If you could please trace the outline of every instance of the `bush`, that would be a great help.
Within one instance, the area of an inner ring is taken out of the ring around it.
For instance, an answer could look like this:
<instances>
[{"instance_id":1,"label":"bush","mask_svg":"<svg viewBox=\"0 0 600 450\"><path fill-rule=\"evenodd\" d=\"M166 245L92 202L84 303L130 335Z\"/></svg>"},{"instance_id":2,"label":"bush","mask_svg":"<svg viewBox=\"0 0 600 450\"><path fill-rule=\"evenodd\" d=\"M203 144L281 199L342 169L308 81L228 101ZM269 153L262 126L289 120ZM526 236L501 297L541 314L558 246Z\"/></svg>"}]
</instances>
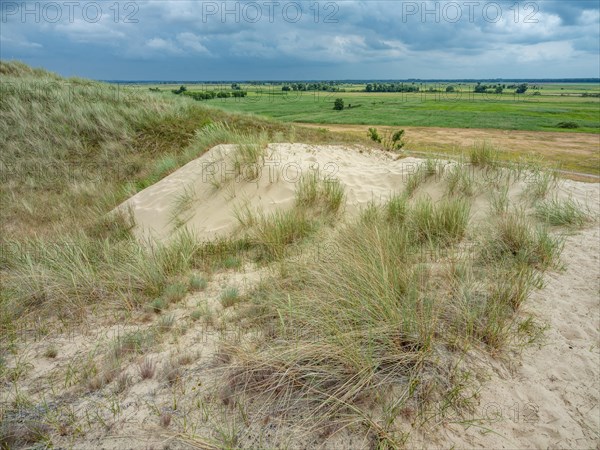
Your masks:
<instances>
[{"instance_id":1,"label":"bush","mask_svg":"<svg viewBox=\"0 0 600 450\"><path fill-rule=\"evenodd\" d=\"M556 126L557 128L570 129L574 129L579 128L579 125L577 123L568 121L562 121L564 122L559 122Z\"/></svg>"},{"instance_id":2,"label":"bush","mask_svg":"<svg viewBox=\"0 0 600 450\"><path fill-rule=\"evenodd\" d=\"M368 131L368 135L372 141L376 142L381 143L382 139L379 135L377 129L375 128L369 128Z\"/></svg>"},{"instance_id":3,"label":"bush","mask_svg":"<svg viewBox=\"0 0 600 450\"><path fill-rule=\"evenodd\" d=\"M344 109L344 100L341 98L339 98L335 100L334 105L334 110L340 110L340 111Z\"/></svg>"}]
</instances>

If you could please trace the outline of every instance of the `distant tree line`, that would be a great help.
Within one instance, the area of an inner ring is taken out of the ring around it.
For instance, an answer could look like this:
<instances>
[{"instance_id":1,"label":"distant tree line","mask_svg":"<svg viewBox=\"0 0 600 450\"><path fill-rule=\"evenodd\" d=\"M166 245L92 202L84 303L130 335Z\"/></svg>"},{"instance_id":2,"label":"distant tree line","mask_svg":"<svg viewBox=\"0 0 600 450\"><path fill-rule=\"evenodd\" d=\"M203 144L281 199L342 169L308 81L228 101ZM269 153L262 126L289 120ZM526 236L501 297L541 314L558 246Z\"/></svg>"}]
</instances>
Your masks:
<instances>
[{"instance_id":1,"label":"distant tree line","mask_svg":"<svg viewBox=\"0 0 600 450\"><path fill-rule=\"evenodd\" d=\"M183 95L188 96L198 101L208 100L216 98L241 98L247 96L247 92L240 90L239 85L234 83L232 86L233 91L188 91L185 86L181 86L177 89L171 92L177 95Z\"/></svg>"},{"instance_id":2,"label":"distant tree line","mask_svg":"<svg viewBox=\"0 0 600 450\"><path fill-rule=\"evenodd\" d=\"M414 84L396 83L368 83L365 88L365 92L419 92L419 87L413 83Z\"/></svg>"},{"instance_id":3,"label":"distant tree line","mask_svg":"<svg viewBox=\"0 0 600 450\"><path fill-rule=\"evenodd\" d=\"M343 91L333 82L318 82L304 83L299 82L287 84L282 87L282 91L286 92L293 91L317 91L338 92Z\"/></svg>"}]
</instances>

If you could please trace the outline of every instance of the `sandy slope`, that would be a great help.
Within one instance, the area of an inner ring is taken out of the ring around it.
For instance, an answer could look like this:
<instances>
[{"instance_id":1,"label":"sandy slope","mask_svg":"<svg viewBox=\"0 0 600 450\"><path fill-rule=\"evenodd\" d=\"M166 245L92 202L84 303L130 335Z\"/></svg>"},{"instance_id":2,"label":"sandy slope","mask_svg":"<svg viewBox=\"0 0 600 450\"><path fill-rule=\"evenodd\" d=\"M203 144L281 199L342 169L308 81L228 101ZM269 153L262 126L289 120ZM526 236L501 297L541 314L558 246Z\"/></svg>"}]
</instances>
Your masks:
<instances>
[{"instance_id":1,"label":"sandy slope","mask_svg":"<svg viewBox=\"0 0 600 450\"><path fill-rule=\"evenodd\" d=\"M600 444L600 333L600 231L596 226L567 239L562 258L566 268L564 272L546 274L546 287L534 293L524 309L548 325L542 346L528 346L522 354L504 362L493 361L487 362L491 375L484 385L478 405L473 413L459 420L472 420L472 424L448 423L434 435L422 436L416 441L426 447L451 448L538 449L555 448L597 448Z\"/></svg>"},{"instance_id":2,"label":"sandy slope","mask_svg":"<svg viewBox=\"0 0 600 450\"><path fill-rule=\"evenodd\" d=\"M346 188L348 213L373 200L379 201L402 189L406 177L414 171L421 160L414 158L399 159L383 152L366 150L350 150L336 146L314 146L302 144L271 144L258 178L254 179L248 174L234 175L232 163L229 156L233 150L233 146L221 145L212 149L202 157L190 162L179 170L127 200L121 207L132 207L140 235L149 235L159 238L166 238L171 234L175 226L171 219L177 200L184 191L193 192L194 199L181 216L189 228L194 230L200 237L208 239L229 234L237 224L234 213L235 209L247 206L252 210L268 213L276 209L293 206L295 187L301 176L317 169L323 177L338 178ZM219 188L215 187L215 182L220 184Z\"/></svg>"}]
</instances>

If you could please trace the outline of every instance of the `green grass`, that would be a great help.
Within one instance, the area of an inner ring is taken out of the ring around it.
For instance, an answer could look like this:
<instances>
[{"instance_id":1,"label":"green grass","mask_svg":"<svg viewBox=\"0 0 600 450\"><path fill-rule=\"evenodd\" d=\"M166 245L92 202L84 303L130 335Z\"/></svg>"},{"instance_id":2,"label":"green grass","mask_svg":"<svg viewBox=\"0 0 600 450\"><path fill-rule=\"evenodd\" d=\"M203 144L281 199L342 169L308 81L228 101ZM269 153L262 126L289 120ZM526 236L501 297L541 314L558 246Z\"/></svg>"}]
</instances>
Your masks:
<instances>
[{"instance_id":1,"label":"green grass","mask_svg":"<svg viewBox=\"0 0 600 450\"><path fill-rule=\"evenodd\" d=\"M563 199L555 198L536 203L535 208L535 214L537 218L553 226L564 226L581 227L587 222L591 220L590 215L581 204L571 198Z\"/></svg>"},{"instance_id":2,"label":"green grass","mask_svg":"<svg viewBox=\"0 0 600 450\"><path fill-rule=\"evenodd\" d=\"M242 99L217 99L206 102L230 111L249 112L289 122L298 122L332 124L349 124L467 128L487 128L516 130L578 132L600 133L600 123L597 114L600 99L557 95L548 90L539 96L516 97L510 93L488 97L484 95L463 93L460 98L430 93L403 94L399 93L362 93L358 92L326 93L303 92L290 94L287 101L281 93L259 94L260 87L250 88L249 97ZM343 98L346 104L350 103L355 107L341 111L333 111L333 101L338 97ZM560 122L575 122L579 127L575 129L565 129L560 126ZM590 84L583 89L596 89L596 85Z\"/></svg>"},{"instance_id":3,"label":"green grass","mask_svg":"<svg viewBox=\"0 0 600 450\"><path fill-rule=\"evenodd\" d=\"M233 362L228 378L228 390L257 396L289 415L288 419L299 426L306 425L302 418L308 415L311 426L352 421L378 433L378 439L398 445L404 438L393 425L400 409L411 408L419 410L433 403L442 410L468 408L474 383L464 381L469 369L461 365L462 351L478 347L496 353L518 334L515 313L533 290L541 285L540 273L557 261L561 242L531 224L524 215L501 217L492 231L482 236L483 243L469 251L460 250L469 228L470 204L465 197L446 197L436 203L425 197L409 203L407 195L395 195L383 205L369 204L357 218L342 226L332 237L335 250L335 262L317 259L299 261L282 278L274 277L267 280L249 297L256 313L253 321L259 337L246 346L234 341L227 349ZM367 399L374 398L389 417L374 419ZM294 415L299 403L309 410L299 417ZM385 402L390 392L395 393L390 403Z\"/></svg>"},{"instance_id":4,"label":"green grass","mask_svg":"<svg viewBox=\"0 0 600 450\"><path fill-rule=\"evenodd\" d=\"M562 250L563 240L550 234L546 228L532 224L521 211L511 211L510 213L500 216L490 234L490 238L483 247L483 255L485 260L508 262L514 262L542 270L546 269L556 262L558 256Z\"/></svg>"},{"instance_id":5,"label":"green grass","mask_svg":"<svg viewBox=\"0 0 600 450\"><path fill-rule=\"evenodd\" d=\"M301 176L296 187L295 196L295 203L297 207L306 208L312 208L319 207L330 213L337 213L343 205L345 200L345 195L343 187L337 179L322 178L318 171L312 171Z\"/></svg>"}]
</instances>

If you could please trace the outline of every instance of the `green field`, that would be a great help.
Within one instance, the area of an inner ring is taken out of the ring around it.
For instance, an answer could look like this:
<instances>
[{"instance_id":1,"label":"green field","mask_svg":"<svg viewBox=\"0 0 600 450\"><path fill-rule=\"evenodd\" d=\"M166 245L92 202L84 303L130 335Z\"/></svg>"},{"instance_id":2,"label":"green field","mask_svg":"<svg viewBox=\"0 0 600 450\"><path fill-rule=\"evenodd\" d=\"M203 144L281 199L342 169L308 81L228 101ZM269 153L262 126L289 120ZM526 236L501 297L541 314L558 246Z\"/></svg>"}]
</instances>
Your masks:
<instances>
[{"instance_id":1,"label":"green field","mask_svg":"<svg viewBox=\"0 0 600 450\"><path fill-rule=\"evenodd\" d=\"M244 98L218 98L203 101L208 104L232 111L248 112L289 122L339 124L412 126L466 128L491 128L508 130L553 131L600 133L600 97L582 97L584 93L597 95L600 89L597 83L584 84L549 84L530 89L523 95L516 95L513 90L505 89L503 94L481 94L473 92L473 85L462 84L457 86L458 93L445 93L445 85L434 84L421 86L421 93L363 93L364 85L343 85L337 86L343 92L307 91L281 92L282 85L241 85L249 94ZM187 85L188 91L230 90L230 85ZM336 98L343 98L346 108L342 111L335 111L332 106ZM171 86L157 85L165 95L172 95ZM558 125L562 122L574 122L578 128L563 128ZM438 92L429 92L431 88Z\"/></svg>"}]
</instances>

